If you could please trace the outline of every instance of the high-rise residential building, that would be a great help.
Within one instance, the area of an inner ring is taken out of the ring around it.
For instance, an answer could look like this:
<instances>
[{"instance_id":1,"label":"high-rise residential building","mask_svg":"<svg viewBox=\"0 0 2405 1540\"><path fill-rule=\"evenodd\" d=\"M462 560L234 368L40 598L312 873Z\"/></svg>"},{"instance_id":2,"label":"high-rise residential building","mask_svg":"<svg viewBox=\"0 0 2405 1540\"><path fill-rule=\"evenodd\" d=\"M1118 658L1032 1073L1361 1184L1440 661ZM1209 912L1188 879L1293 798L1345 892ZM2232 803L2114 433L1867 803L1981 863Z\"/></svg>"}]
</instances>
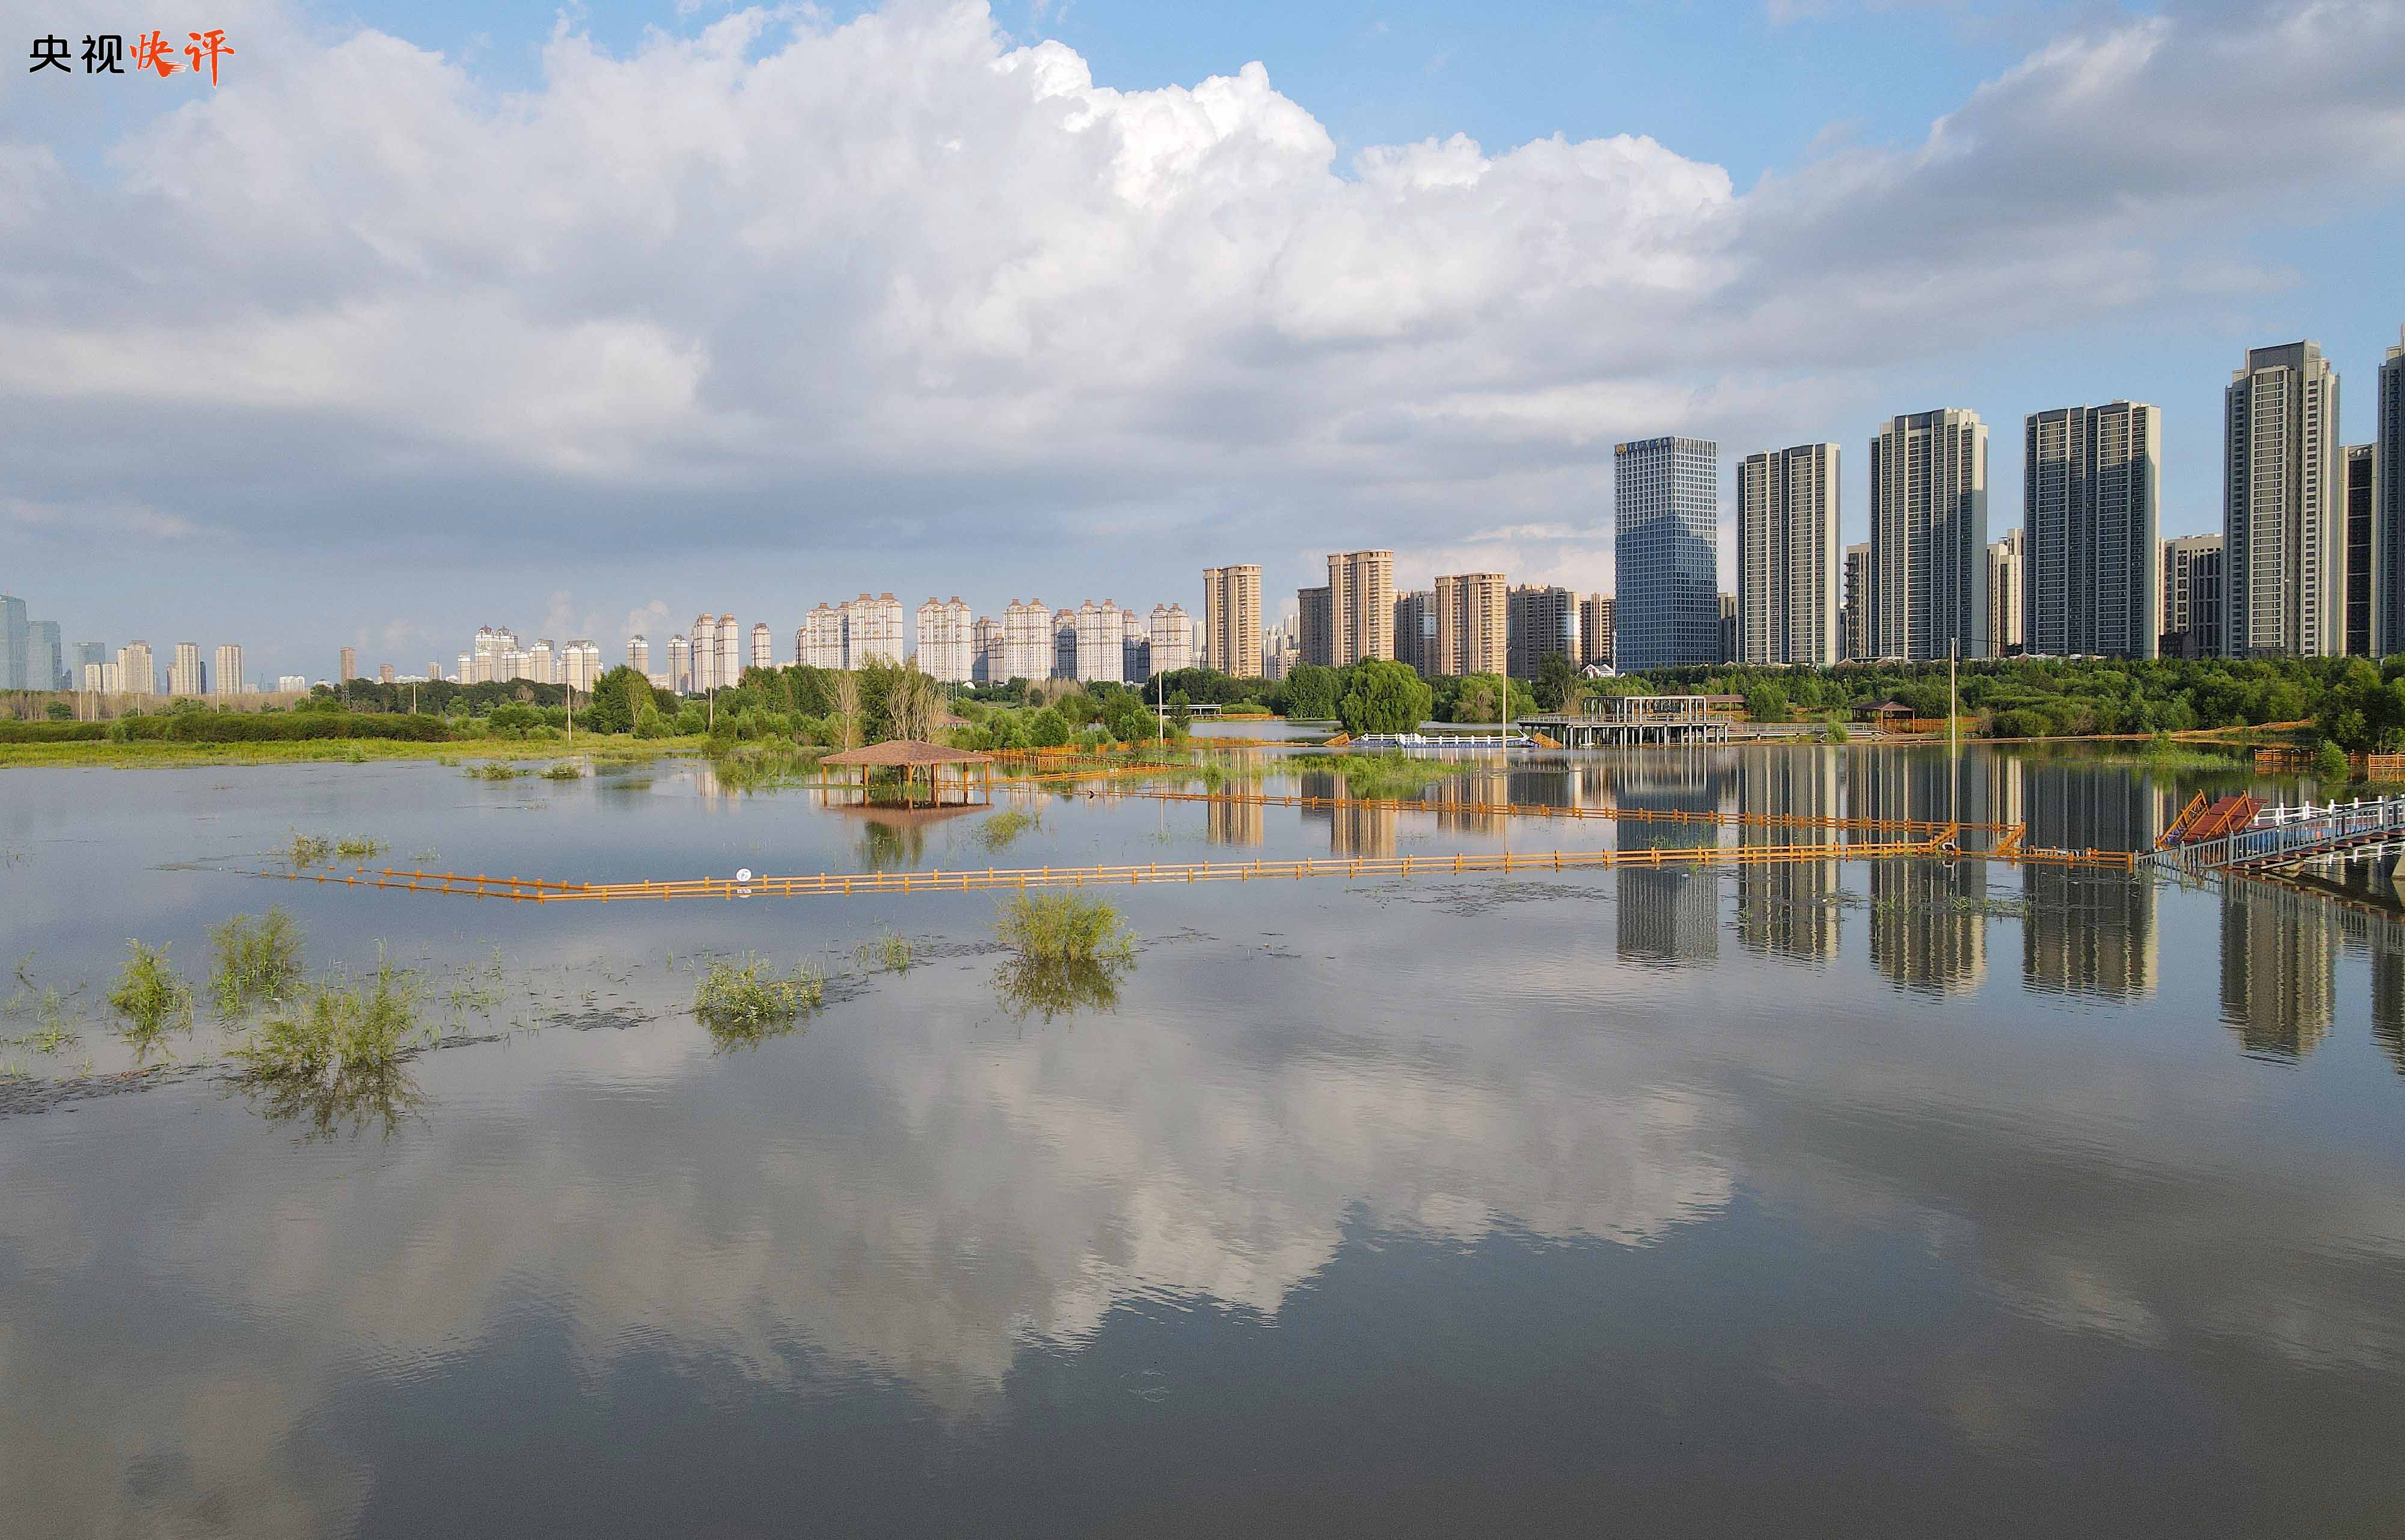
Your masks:
<instances>
[{"instance_id":1,"label":"high-rise residential building","mask_svg":"<svg viewBox=\"0 0 2405 1540\"><path fill-rule=\"evenodd\" d=\"M1725 664L1737 661L1739 645L1738 623L1738 601L1734 594L1718 595L1719 637L1716 662Z\"/></svg>"},{"instance_id":2,"label":"high-rise residential building","mask_svg":"<svg viewBox=\"0 0 2405 1540\"><path fill-rule=\"evenodd\" d=\"M338 686L359 677L356 648L345 646L340 651Z\"/></svg>"},{"instance_id":3,"label":"high-rise residential building","mask_svg":"<svg viewBox=\"0 0 2405 1540\"><path fill-rule=\"evenodd\" d=\"M1393 633L1396 660L1412 667L1424 678L1435 675L1434 658L1436 651L1437 621L1434 591L1407 591L1396 598Z\"/></svg>"},{"instance_id":4,"label":"high-rise residential building","mask_svg":"<svg viewBox=\"0 0 2405 1540\"><path fill-rule=\"evenodd\" d=\"M1257 565L1244 564L1203 570L1203 666L1239 678L1262 677L1261 568Z\"/></svg>"},{"instance_id":5,"label":"high-rise residential building","mask_svg":"<svg viewBox=\"0 0 2405 1540\"><path fill-rule=\"evenodd\" d=\"M1076 610L1064 608L1054 611L1054 652L1051 678L1073 679L1076 677Z\"/></svg>"},{"instance_id":6,"label":"high-rise residential building","mask_svg":"<svg viewBox=\"0 0 2405 1540\"><path fill-rule=\"evenodd\" d=\"M2379 650L2384 654L2405 652L2405 327L2400 327L2400 343L2388 348L2378 376L2376 410L2375 467L2376 507L2374 602L2379 617Z\"/></svg>"},{"instance_id":7,"label":"high-rise residential building","mask_svg":"<svg viewBox=\"0 0 2405 1540\"><path fill-rule=\"evenodd\" d=\"M446 678L438 656L429 661L426 677L429 681L442 682Z\"/></svg>"},{"instance_id":8,"label":"high-rise residential building","mask_svg":"<svg viewBox=\"0 0 2405 1540\"><path fill-rule=\"evenodd\" d=\"M626 649L627 667L637 675L649 679L650 675L649 664L650 660L648 640L644 635L638 634L628 637Z\"/></svg>"},{"instance_id":9,"label":"high-rise residential building","mask_svg":"<svg viewBox=\"0 0 2405 1540\"><path fill-rule=\"evenodd\" d=\"M1714 441L1670 436L1617 444L1614 461L1616 666L1624 672L1713 663L1721 651L1718 616L1717 526L1718 450Z\"/></svg>"},{"instance_id":10,"label":"high-rise residential building","mask_svg":"<svg viewBox=\"0 0 2405 1540\"><path fill-rule=\"evenodd\" d=\"M1017 679L1032 682L1042 680L1051 676L1055 661L1053 611L1038 597L1025 601L1012 600L1004 612L1000 682Z\"/></svg>"},{"instance_id":11,"label":"high-rise residential building","mask_svg":"<svg viewBox=\"0 0 2405 1540\"><path fill-rule=\"evenodd\" d=\"M169 694L179 697L198 697L205 693L200 648L196 642L185 641L176 643L173 651L169 677Z\"/></svg>"},{"instance_id":12,"label":"high-rise residential building","mask_svg":"<svg viewBox=\"0 0 2405 1540\"><path fill-rule=\"evenodd\" d=\"M904 607L890 591L872 597L865 594L852 602L852 613L847 623L847 636L856 667L865 667L872 660L896 665L907 657L906 612Z\"/></svg>"},{"instance_id":13,"label":"high-rise residential building","mask_svg":"<svg viewBox=\"0 0 2405 1540\"><path fill-rule=\"evenodd\" d=\"M581 638L569 640L561 654L561 682L575 692L589 693L598 684L602 672L601 651L596 641Z\"/></svg>"},{"instance_id":14,"label":"high-rise residential building","mask_svg":"<svg viewBox=\"0 0 2405 1540\"><path fill-rule=\"evenodd\" d=\"M2025 651L2040 655L2156 656L2159 651L2160 413L2149 405L2123 400L2098 407L2075 406L2031 413L2025 424L2023 523L2026 585L2019 624ZM1990 610L1990 624L2001 652L2014 625L2011 618Z\"/></svg>"},{"instance_id":15,"label":"high-rise residential building","mask_svg":"<svg viewBox=\"0 0 2405 1540\"><path fill-rule=\"evenodd\" d=\"M1006 681L1008 677L1005 665L1006 623L991 617L977 617L973 623L972 682L980 685L991 685Z\"/></svg>"},{"instance_id":16,"label":"high-rise residential building","mask_svg":"<svg viewBox=\"0 0 2405 1540\"><path fill-rule=\"evenodd\" d=\"M457 673L456 677L457 682L465 684L473 682L473 654L464 651L457 655Z\"/></svg>"},{"instance_id":17,"label":"high-rise residential building","mask_svg":"<svg viewBox=\"0 0 2405 1540\"><path fill-rule=\"evenodd\" d=\"M1867 541L1848 546L1845 551L1844 593L1841 615L1843 654L1847 659L1859 660L1874 657L1870 646L1870 629L1872 574L1871 548Z\"/></svg>"},{"instance_id":18,"label":"high-rise residential building","mask_svg":"<svg viewBox=\"0 0 2405 1540\"><path fill-rule=\"evenodd\" d=\"M693 674L693 689L696 693L708 694L722 683L718 677L718 660L717 618L708 611L697 615L689 632Z\"/></svg>"},{"instance_id":19,"label":"high-rise residential building","mask_svg":"<svg viewBox=\"0 0 2405 1540\"><path fill-rule=\"evenodd\" d=\"M1506 607L1506 665L1513 678L1536 679L1545 657L1557 654L1568 658L1575 665L1582 661L1578 597L1574 590L1555 585L1524 584L1509 589Z\"/></svg>"},{"instance_id":20,"label":"high-rise residential building","mask_svg":"<svg viewBox=\"0 0 2405 1540\"><path fill-rule=\"evenodd\" d=\"M70 671L78 681L82 679L82 670L86 665L105 664L113 661L112 655L105 641L80 641L71 645L67 661Z\"/></svg>"},{"instance_id":21,"label":"high-rise residential building","mask_svg":"<svg viewBox=\"0 0 2405 1540\"><path fill-rule=\"evenodd\" d=\"M775 668L773 633L767 622L755 623L751 634L750 667L764 670Z\"/></svg>"},{"instance_id":22,"label":"high-rise residential building","mask_svg":"<svg viewBox=\"0 0 2405 1540\"><path fill-rule=\"evenodd\" d=\"M1741 460L1737 473L1737 546L1739 662L1827 665L1841 657L1837 615L1842 602L1843 548L1840 537L1839 445L1822 442L1753 454Z\"/></svg>"},{"instance_id":23,"label":"high-rise residential building","mask_svg":"<svg viewBox=\"0 0 2405 1540\"><path fill-rule=\"evenodd\" d=\"M397 675L395 666L390 664L382 664L378 665L377 676L379 683L388 685L396 682Z\"/></svg>"},{"instance_id":24,"label":"high-rise residential building","mask_svg":"<svg viewBox=\"0 0 2405 1540\"><path fill-rule=\"evenodd\" d=\"M2376 480L2376 443L2344 447L2342 456L2344 527L2345 533L2343 651L2353 656L2374 656L2377 635L2375 596L2377 567Z\"/></svg>"},{"instance_id":25,"label":"high-rise residential building","mask_svg":"<svg viewBox=\"0 0 2405 1540\"><path fill-rule=\"evenodd\" d=\"M278 677L276 688L278 693L306 693L310 687L306 675L283 675Z\"/></svg>"},{"instance_id":26,"label":"high-rise residential building","mask_svg":"<svg viewBox=\"0 0 2405 1540\"><path fill-rule=\"evenodd\" d=\"M1339 668L1368 659L1391 659L1394 654L1392 633L1394 591L1392 552L1385 549L1330 554L1328 558L1331 663Z\"/></svg>"},{"instance_id":27,"label":"high-rise residential building","mask_svg":"<svg viewBox=\"0 0 2405 1540\"><path fill-rule=\"evenodd\" d=\"M668 645L668 668L670 691L679 693L695 693L691 644L687 637L682 634L672 634Z\"/></svg>"},{"instance_id":28,"label":"high-rise residential building","mask_svg":"<svg viewBox=\"0 0 2405 1540\"><path fill-rule=\"evenodd\" d=\"M1121 638L1121 678L1124 682L1141 686L1152 677L1150 633L1146 617L1132 609L1120 610Z\"/></svg>"},{"instance_id":29,"label":"high-rise residential building","mask_svg":"<svg viewBox=\"0 0 2405 1540\"><path fill-rule=\"evenodd\" d=\"M1992 642L1987 609L1988 429L1976 413L1958 408L1892 417L1873 442L1869 482L1873 584L1869 643L1876 656L1922 661L1990 656Z\"/></svg>"},{"instance_id":30,"label":"high-rise residential building","mask_svg":"<svg viewBox=\"0 0 2405 1540\"><path fill-rule=\"evenodd\" d=\"M1435 581L1434 598L1436 623L1432 673L1456 678L1503 672L1509 665L1510 602L1506 575L1499 571L1439 576Z\"/></svg>"},{"instance_id":31,"label":"high-rise residential building","mask_svg":"<svg viewBox=\"0 0 2405 1540\"><path fill-rule=\"evenodd\" d=\"M118 654L121 691L126 693L140 696L151 695L157 689L156 664L152 651L147 640L136 639L128 643Z\"/></svg>"},{"instance_id":32,"label":"high-rise residential building","mask_svg":"<svg viewBox=\"0 0 2405 1540\"><path fill-rule=\"evenodd\" d=\"M244 693L244 658L242 646L226 642L216 647L214 661L215 693L221 699Z\"/></svg>"},{"instance_id":33,"label":"high-rise residential building","mask_svg":"<svg viewBox=\"0 0 2405 1540\"><path fill-rule=\"evenodd\" d=\"M956 595L945 602L931 596L915 612L918 668L930 678L941 683L966 684L973 681L976 659L975 618L970 607Z\"/></svg>"},{"instance_id":34,"label":"high-rise residential building","mask_svg":"<svg viewBox=\"0 0 2405 1540\"><path fill-rule=\"evenodd\" d=\"M558 682L559 658L554 643L550 638L539 638L522 655L522 665L513 675L533 682L546 684Z\"/></svg>"},{"instance_id":35,"label":"high-rise residential building","mask_svg":"<svg viewBox=\"0 0 2405 1540\"><path fill-rule=\"evenodd\" d=\"M718 624L718 662L714 679L721 688L730 688L739 683L742 668L741 637L736 618L731 614L721 614ZM898 640L893 655L897 661L902 656L898 641L899 623L897 615L895 626Z\"/></svg>"},{"instance_id":36,"label":"high-rise residential building","mask_svg":"<svg viewBox=\"0 0 2405 1540\"><path fill-rule=\"evenodd\" d=\"M842 670L845 666L844 639L844 615L837 607L822 602L809 610L796 635L796 662L807 666L827 670Z\"/></svg>"},{"instance_id":37,"label":"high-rise residential building","mask_svg":"<svg viewBox=\"0 0 2405 1540\"><path fill-rule=\"evenodd\" d=\"M1270 627L1263 637L1263 677L1272 679L1285 679L1301 661L1300 642L1296 628L1288 623Z\"/></svg>"},{"instance_id":38,"label":"high-rise residential building","mask_svg":"<svg viewBox=\"0 0 2405 1540\"><path fill-rule=\"evenodd\" d=\"M2024 531L2015 528L1987 547L1988 607L1995 656L2014 655L2028 649L2024 623L2028 601L2028 561Z\"/></svg>"},{"instance_id":39,"label":"high-rise residential building","mask_svg":"<svg viewBox=\"0 0 2405 1540\"><path fill-rule=\"evenodd\" d=\"M1318 666L1331 666L1335 656L1334 628L1331 591L1327 585L1297 590L1298 616L1296 631L1299 663Z\"/></svg>"},{"instance_id":40,"label":"high-rise residential building","mask_svg":"<svg viewBox=\"0 0 2405 1540\"><path fill-rule=\"evenodd\" d=\"M1192 637L1193 629L1190 618L1181 606L1173 604L1156 604L1149 615L1150 669L1151 674L1174 673L1193 666Z\"/></svg>"},{"instance_id":41,"label":"high-rise residential building","mask_svg":"<svg viewBox=\"0 0 2405 1540\"><path fill-rule=\"evenodd\" d=\"M490 626L481 626L471 639L471 647L462 668L462 684L491 682L501 677L499 671L499 644L497 633Z\"/></svg>"},{"instance_id":42,"label":"high-rise residential building","mask_svg":"<svg viewBox=\"0 0 2405 1540\"><path fill-rule=\"evenodd\" d=\"M15 690L29 688L31 631L25 600L13 595L0 594L0 689Z\"/></svg>"},{"instance_id":43,"label":"high-rise residential building","mask_svg":"<svg viewBox=\"0 0 2405 1540\"><path fill-rule=\"evenodd\" d=\"M2343 526L2339 435L2340 379L2315 343L2301 342L2247 351L2245 367L2233 372L2225 399L2225 656L2336 654L2343 646Z\"/></svg>"},{"instance_id":44,"label":"high-rise residential building","mask_svg":"<svg viewBox=\"0 0 2405 1540\"><path fill-rule=\"evenodd\" d=\"M1614 665L1613 640L1613 622L1614 601L1612 595L1598 594L1582 599L1580 606L1582 637L1585 655L1580 662L1610 667Z\"/></svg>"}]
</instances>

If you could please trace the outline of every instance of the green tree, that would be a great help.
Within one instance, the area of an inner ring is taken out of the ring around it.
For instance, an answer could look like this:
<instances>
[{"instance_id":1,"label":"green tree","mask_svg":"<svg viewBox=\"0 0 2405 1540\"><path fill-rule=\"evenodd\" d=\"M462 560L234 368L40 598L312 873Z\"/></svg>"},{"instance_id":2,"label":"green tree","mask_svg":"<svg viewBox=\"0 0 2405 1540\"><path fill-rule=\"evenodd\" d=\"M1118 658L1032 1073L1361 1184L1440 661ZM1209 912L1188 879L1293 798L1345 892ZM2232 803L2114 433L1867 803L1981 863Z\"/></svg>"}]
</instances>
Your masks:
<instances>
[{"instance_id":1,"label":"green tree","mask_svg":"<svg viewBox=\"0 0 2405 1540\"><path fill-rule=\"evenodd\" d=\"M1279 705L1282 714L1289 719L1310 721L1332 720L1336 717L1341 688L1341 677L1335 669L1303 663L1290 670L1285 681Z\"/></svg>"},{"instance_id":2,"label":"green tree","mask_svg":"<svg viewBox=\"0 0 2405 1540\"><path fill-rule=\"evenodd\" d=\"M1769 723L1783 722L1790 719L1789 702L1786 692L1779 684L1765 682L1753 685L1743 692L1743 698L1748 714L1753 721Z\"/></svg>"},{"instance_id":3,"label":"green tree","mask_svg":"<svg viewBox=\"0 0 2405 1540\"><path fill-rule=\"evenodd\" d=\"M1579 668L1566 653L1549 653L1541 660L1533 692L1535 702L1542 711L1561 712L1576 695L1580 681Z\"/></svg>"},{"instance_id":4,"label":"green tree","mask_svg":"<svg viewBox=\"0 0 2405 1540\"><path fill-rule=\"evenodd\" d=\"M1432 691L1411 666L1390 660L1365 660L1344 671L1344 690L1337 707L1337 715L1347 732L1354 735L1403 733L1413 730L1428 720L1433 702Z\"/></svg>"}]
</instances>

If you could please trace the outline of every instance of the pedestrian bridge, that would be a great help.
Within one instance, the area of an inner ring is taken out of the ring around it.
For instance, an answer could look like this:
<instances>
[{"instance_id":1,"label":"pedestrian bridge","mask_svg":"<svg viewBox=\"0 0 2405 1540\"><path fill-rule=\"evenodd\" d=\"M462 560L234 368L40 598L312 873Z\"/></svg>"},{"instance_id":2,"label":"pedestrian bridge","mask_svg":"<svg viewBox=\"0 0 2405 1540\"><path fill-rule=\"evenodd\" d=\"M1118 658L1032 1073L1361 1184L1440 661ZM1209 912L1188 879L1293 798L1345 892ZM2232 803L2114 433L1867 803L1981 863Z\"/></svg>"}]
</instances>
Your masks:
<instances>
[{"instance_id":1,"label":"pedestrian bridge","mask_svg":"<svg viewBox=\"0 0 2405 1540\"><path fill-rule=\"evenodd\" d=\"M2257 805L2246 821L2232 828L2227 801L2205 808L2200 796L2146 860L2160 868L2195 873L2216 871L2277 871L2321 863L2394 861L2405 853L2405 795L2322 805Z\"/></svg>"}]
</instances>

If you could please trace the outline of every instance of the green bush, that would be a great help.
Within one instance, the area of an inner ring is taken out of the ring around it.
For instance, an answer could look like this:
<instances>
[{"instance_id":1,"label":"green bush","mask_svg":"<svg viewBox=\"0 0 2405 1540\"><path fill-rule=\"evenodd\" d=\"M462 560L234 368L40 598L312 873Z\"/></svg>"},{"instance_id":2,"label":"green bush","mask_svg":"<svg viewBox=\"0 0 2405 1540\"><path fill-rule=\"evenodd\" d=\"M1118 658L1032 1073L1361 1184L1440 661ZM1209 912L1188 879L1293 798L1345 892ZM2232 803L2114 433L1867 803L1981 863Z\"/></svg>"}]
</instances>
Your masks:
<instances>
[{"instance_id":1,"label":"green bush","mask_svg":"<svg viewBox=\"0 0 2405 1540\"><path fill-rule=\"evenodd\" d=\"M1073 891L1018 896L1001 905L994 925L996 939L1027 961L1058 966L1075 962L1122 961L1132 956L1132 932L1125 928L1116 908L1106 900L1086 898Z\"/></svg>"}]
</instances>

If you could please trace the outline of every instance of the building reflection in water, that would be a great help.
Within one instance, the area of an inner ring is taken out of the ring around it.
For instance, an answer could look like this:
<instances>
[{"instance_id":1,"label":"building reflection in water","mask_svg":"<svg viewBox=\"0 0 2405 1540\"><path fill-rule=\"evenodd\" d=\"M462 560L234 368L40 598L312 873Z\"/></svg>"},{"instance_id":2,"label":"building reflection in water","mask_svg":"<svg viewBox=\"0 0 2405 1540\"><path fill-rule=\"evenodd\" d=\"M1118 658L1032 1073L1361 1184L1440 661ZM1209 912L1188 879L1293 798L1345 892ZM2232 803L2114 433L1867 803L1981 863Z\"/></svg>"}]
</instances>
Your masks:
<instances>
[{"instance_id":1,"label":"building reflection in water","mask_svg":"<svg viewBox=\"0 0 2405 1540\"><path fill-rule=\"evenodd\" d=\"M1265 842L1264 807L1259 803L1214 801L1206 805L1206 838L1211 845L1258 847Z\"/></svg>"},{"instance_id":2,"label":"building reflection in water","mask_svg":"<svg viewBox=\"0 0 2405 1540\"><path fill-rule=\"evenodd\" d=\"M2153 880L2135 875L2033 863L2021 871L2026 911L2022 926L2024 987L2036 992L2082 994L2120 1001L2154 994L2159 979L2158 893ZM2083 763L2014 763L2019 777L2029 845L2060 849L2148 849L2160 830L2160 797L2138 770Z\"/></svg>"},{"instance_id":3,"label":"building reflection in water","mask_svg":"<svg viewBox=\"0 0 2405 1540\"><path fill-rule=\"evenodd\" d=\"M1658 869L1622 868L1616 873L1618 951L1623 958L1659 964L1707 961L1718 958L1719 874L1710 868L1683 867ZM1618 805L1651 810L1719 811L1725 777L1712 750L1632 752L1609 770L1612 799ZM1717 825L1624 821L1618 825L1618 846L1624 849L1711 847L1719 842Z\"/></svg>"},{"instance_id":4,"label":"building reflection in water","mask_svg":"<svg viewBox=\"0 0 2405 1540\"><path fill-rule=\"evenodd\" d=\"M1456 781L1445 783L1430 793L1438 800L1450 803L1491 805L1509 802L1513 792L1511 775L1498 767L1476 768ZM1493 835L1504 833L1507 819L1500 815L1452 812L1439 812L1437 821L1440 833Z\"/></svg>"},{"instance_id":5,"label":"building reflection in water","mask_svg":"<svg viewBox=\"0 0 2405 1540\"><path fill-rule=\"evenodd\" d=\"M1840 863L1833 860L1740 866L1737 876L1737 933L1741 944L1753 951L1820 959L1834 959L1840 945ZM1755 747L1735 750L1737 812L1751 816L1832 818L1838 814L1839 755L1814 748ZM1739 825L1738 840L1748 847L1832 845L1841 837L1835 831L1807 826Z\"/></svg>"},{"instance_id":6,"label":"building reflection in water","mask_svg":"<svg viewBox=\"0 0 2405 1540\"><path fill-rule=\"evenodd\" d=\"M1399 813L1393 807L1340 805L1302 808L1303 819L1328 824L1330 854L1339 857L1389 858L1397 853ZM1342 802L1354 796L1343 776L1325 773L1307 773L1300 777L1301 794L1308 798L1331 799Z\"/></svg>"},{"instance_id":7,"label":"building reflection in water","mask_svg":"<svg viewBox=\"0 0 2405 1540\"><path fill-rule=\"evenodd\" d=\"M1871 907L1870 955L1875 970L1901 988L1946 993L1976 987L1985 975L1987 861L1964 857L1949 862L1925 859L1869 862ZM2018 761L1987 755L1883 752L1848 757L1851 817L1886 819L2008 821L2018 806Z\"/></svg>"},{"instance_id":8,"label":"building reflection in water","mask_svg":"<svg viewBox=\"0 0 2405 1540\"><path fill-rule=\"evenodd\" d=\"M2395 911L2394 870L2378 862L2363 861L2341 870L2337 886L2349 893L2366 895L2370 902L2357 904L2337 904L2342 950L2365 957L2370 979L2370 1022L2375 1043L2400 1074L2405 1074L2405 915ZM2384 902L2371 895L2388 895Z\"/></svg>"},{"instance_id":9,"label":"building reflection in water","mask_svg":"<svg viewBox=\"0 0 2405 1540\"><path fill-rule=\"evenodd\" d=\"M2230 877L2222 883L2221 940L2221 1008L2224 1023L2235 1030L2249 1057L2296 1059L2309 1052L2330 1032L2335 1012L2336 964L2340 945L2340 906L2327 899L2262 881Z\"/></svg>"}]
</instances>

